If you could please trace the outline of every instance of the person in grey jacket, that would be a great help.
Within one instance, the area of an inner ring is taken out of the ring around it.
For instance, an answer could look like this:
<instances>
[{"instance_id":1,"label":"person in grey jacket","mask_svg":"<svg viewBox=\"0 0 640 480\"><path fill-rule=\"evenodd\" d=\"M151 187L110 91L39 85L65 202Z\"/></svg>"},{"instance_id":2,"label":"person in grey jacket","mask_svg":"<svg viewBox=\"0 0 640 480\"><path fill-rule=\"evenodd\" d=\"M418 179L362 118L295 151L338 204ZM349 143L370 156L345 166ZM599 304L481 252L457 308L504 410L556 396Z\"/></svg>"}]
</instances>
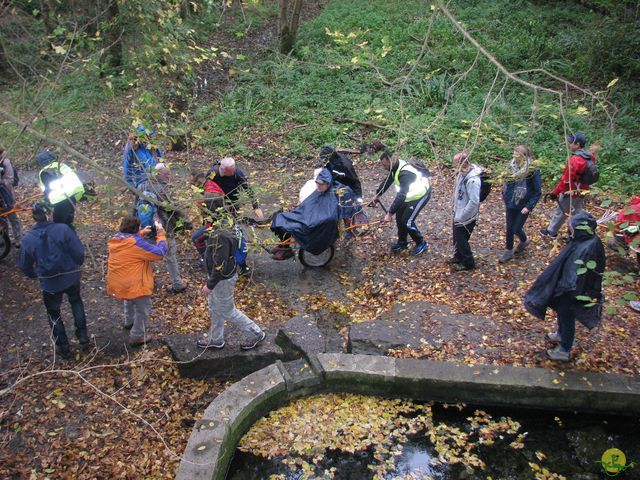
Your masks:
<instances>
[{"instance_id":1,"label":"person in grey jacket","mask_svg":"<svg viewBox=\"0 0 640 480\"><path fill-rule=\"evenodd\" d=\"M454 197L453 240L455 252L453 257L446 262L452 264L457 271L470 270L475 269L475 261L469 243L470 237L475 227L479 211L481 181L480 176L482 168L469 162L467 151L457 153L454 157L454 163L459 165L459 172L455 182Z\"/></svg>"},{"instance_id":2,"label":"person in grey jacket","mask_svg":"<svg viewBox=\"0 0 640 480\"><path fill-rule=\"evenodd\" d=\"M235 253L238 248L238 239L236 235L214 230L209 236L205 256L208 279L201 291L208 299L208 305L211 321L211 325L207 335L203 336L196 341L199 348L223 349L226 343L224 337L224 326L225 320L238 329L247 337L240 346L242 350L249 350L258 346L266 338L266 333L245 314L236 307L234 299L234 292L237 279ZM212 212L223 212L223 201L220 197L209 200L208 206Z\"/></svg>"}]
</instances>

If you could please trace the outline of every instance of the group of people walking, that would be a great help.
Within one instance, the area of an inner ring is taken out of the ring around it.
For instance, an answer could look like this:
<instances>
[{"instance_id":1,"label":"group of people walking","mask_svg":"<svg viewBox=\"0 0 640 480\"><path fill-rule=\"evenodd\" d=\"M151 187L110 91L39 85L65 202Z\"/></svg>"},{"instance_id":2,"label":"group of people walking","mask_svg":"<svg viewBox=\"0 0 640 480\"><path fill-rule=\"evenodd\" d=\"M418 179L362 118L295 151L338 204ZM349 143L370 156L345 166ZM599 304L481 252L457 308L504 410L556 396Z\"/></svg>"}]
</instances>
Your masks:
<instances>
[{"instance_id":1,"label":"group of people walking","mask_svg":"<svg viewBox=\"0 0 640 480\"><path fill-rule=\"evenodd\" d=\"M176 257L175 234L192 226L173 202L171 175L160 150L151 146L152 131L139 125L124 148L123 167L124 179L135 193L133 213L122 218L118 231L108 243L107 293L124 302L123 327L129 331L129 344L138 345L150 340L146 328L154 285L152 262L164 259L172 282L169 293L178 294L185 290ZM585 150L586 137L580 132L566 138L572 153L559 183L547 197L558 201L558 208L549 226L540 233L545 237L556 237L567 215L571 215L569 244L540 276L525 296L525 307L537 317L544 318L547 307L557 311L559 329L548 338L559 346L548 351L549 358L568 361L574 338L576 318L592 327L599 319L602 303L601 282L605 264L604 250L595 230L595 219L583 211L583 193L589 188L585 173L595 160L595 149ZM211 320L209 331L198 339L198 347L219 349L225 347L224 320L228 321L244 334L243 349L254 348L267 337L264 331L234 305L234 291L238 275L249 272L242 233L233 223L239 215L240 193L245 191L258 219L264 219L264 215L245 175L232 158L223 158L206 173L193 175L192 182L201 188L202 225L193 235L194 243L202 255L208 276L201 290L207 298ZM59 314L63 294L69 296L79 344L89 343L83 305L80 295L80 270L84 257L84 250L73 225L74 205L83 195L82 184L70 168L58 162L51 151L38 153L37 158L43 168L40 177L47 202L35 205L32 212L36 225L23 239L19 263L26 275L39 278L56 349L63 356L70 355L69 341ZM414 256L425 254L429 245L415 222L433 194L428 171L421 162L402 160L379 143L380 163L386 174L368 205L374 206L391 186L395 187L395 196L384 216L384 223L396 217L397 241L390 246L393 253L409 249L409 238L415 243L411 251ZM526 221L542 196L541 176L530 148L522 144L515 148L505 174L502 194L505 206L505 248L498 261L505 263L525 252L531 241L525 231ZM447 260L458 271L475 270L476 264L470 245L470 239L478 219L480 204L489 192L483 168L471 162L466 151L453 155L457 170L452 205L452 233L454 256ZM319 155L323 165L314 177L311 188L300 192L301 208L295 222L305 222L305 207L327 193L347 188L355 211L362 210L362 185L350 158L326 146ZM293 217L274 218L273 228L281 239L293 233L285 228ZM277 248L273 252L275 260L289 257ZM226 228L220 228L222 218L227 220ZM348 221L351 214L340 216Z\"/></svg>"}]
</instances>

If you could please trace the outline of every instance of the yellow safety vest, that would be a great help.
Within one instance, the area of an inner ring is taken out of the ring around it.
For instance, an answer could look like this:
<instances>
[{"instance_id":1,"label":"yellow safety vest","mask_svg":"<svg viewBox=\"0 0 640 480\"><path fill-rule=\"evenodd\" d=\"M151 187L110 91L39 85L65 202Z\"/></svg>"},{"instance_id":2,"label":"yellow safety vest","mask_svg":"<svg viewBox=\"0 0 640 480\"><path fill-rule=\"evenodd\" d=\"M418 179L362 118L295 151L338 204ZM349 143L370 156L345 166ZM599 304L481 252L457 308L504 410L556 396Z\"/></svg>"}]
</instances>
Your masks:
<instances>
[{"instance_id":1,"label":"yellow safety vest","mask_svg":"<svg viewBox=\"0 0 640 480\"><path fill-rule=\"evenodd\" d=\"M418 199L424 196L428 192L430 185L428 178L424 177L418 170L403 160L398 160L399 163L394 176L394 182L396 191L400 191L399 173L404 169L414 174L416 177L415 181L410 184L405 200L405 202L410 202Z\"/></svg>"},{"instance_id":2,"label":"yellow safety vest","mask_svg":"<svg viewBox=\"0 0 640 480\"><path fill-rule=\"evenodd\" d=\"M47 190L42 180L42 174L47 170L55 170L58 177L50 181L48 185L48 193L45 198L52 206L64 200L69 199L79 200L84 193L84 186L75 172L67 164L56 162L52 162L39 171L39 182L40 188L43 192Z\"/></svg>"}]
</instances>

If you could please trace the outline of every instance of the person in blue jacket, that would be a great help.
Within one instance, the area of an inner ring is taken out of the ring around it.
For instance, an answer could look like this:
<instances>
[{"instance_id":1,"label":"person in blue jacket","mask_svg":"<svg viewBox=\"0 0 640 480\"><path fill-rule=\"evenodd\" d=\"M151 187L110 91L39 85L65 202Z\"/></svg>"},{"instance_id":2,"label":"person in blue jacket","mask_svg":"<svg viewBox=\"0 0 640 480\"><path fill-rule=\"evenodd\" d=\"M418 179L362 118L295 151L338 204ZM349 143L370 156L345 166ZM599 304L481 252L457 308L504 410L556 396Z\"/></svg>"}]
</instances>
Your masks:
<instances>
[{"instance_id":1,"label":"person in blue jacket","mask_svg":"<svg viewBox=\"0 0 640 480\"><path fill-rule=\"evenodd\" d=\"M37 224L23 237L19 260L19 267L28 278L39 278L44 303L56 352L64 358L70 358L71 354L69 340L61 318L60 309L64 294L66 294L70 303L75 325L75 334L80 344L85 345L89 343L84 305L80 294L80 269L84 259L84 247L74 230L66 224L48 221L48 208L42 204L35 204L32 209L32 215Z\"/></svg>"},{"instance_id":2,"label":"person in blue jacket","mask_svg":"<svg viewBox=\"0 0 640 480\"><path fill-rule=\"evenodd\" d=\"M136 129L135 133L131 135L124 148L123 157L123 166L124 178L127 183L133 187L138 188L142 183L147 182L150 178L158 161L163 155L160 150L149 145L149 138L155 133L151 130L147 130L144 126L139 124Z\"/></svg>"},{"instance_id":3,"label":"person in blue jacket","mask_svg":"<svg viewBox=\"0 0 640 480\"><path fill-rule=\"evenodd\" d=\"M508 262L516 255L524 252L530 242L524 230L524 226L531 212L541 197L541 175L539 170L534 167L535 158L529 147L525 145L518 145L513 151L513 155L503 191L503 197L506 213L506 247L499 260L502 263ZM514 236L519 238L519 245L514 249Z\"/></svg>"}]
</instances>

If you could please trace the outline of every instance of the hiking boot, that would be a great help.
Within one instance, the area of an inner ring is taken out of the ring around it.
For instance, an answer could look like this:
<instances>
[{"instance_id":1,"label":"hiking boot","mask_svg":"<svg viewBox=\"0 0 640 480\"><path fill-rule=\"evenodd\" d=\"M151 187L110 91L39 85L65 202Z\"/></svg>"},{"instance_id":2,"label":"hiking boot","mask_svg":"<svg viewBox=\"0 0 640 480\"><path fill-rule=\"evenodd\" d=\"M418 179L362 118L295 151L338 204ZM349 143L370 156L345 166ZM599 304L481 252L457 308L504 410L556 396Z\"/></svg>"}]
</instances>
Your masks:
<instances>
[{"instance_id":1,"label":"hiking boot","mask_svg":"<svg viewBox=\"0 0 640 480\"><path fill-rule=\"evenodd\" d=\"M557 234L554 234L547 229L546 228L540 230L540 235L545 238L554 239L557 237Z\"/></svg>"},{"instance_id":2,"label":"hiking boot","mask_svg":"<svg viewBox=\"0 0 640 480\"><path fill-rule=\"evenodd\" d=\"M559 346L555 348L547 350L546 352L549 359L557 361L570 362L570 353L562 349L563 348Z\"/></svg>"},{"instance_id":3,"label":"hiking boot","mask_svg":"<svg viewBox=\"0 0 640 480\"><path fill-rule=\"evenodd\" d=\"M73 358L73 355L71 350L69 346L64 347L56 346L55 349L56 355L66 360L69 360Z\"/></svg>"},{"instance_id":4,"label":"hiking boot","mask_svg":"<svg viewBox=\"0 0 640 480\"><path fill-rule=\"evenodd\" d=\"M638 312L640 312L640 301L630 301L629 303L629 307L635 311Z\"/></svg>"},{"instance_id":5,"label":"hiking boot","mask_svg":"<svg viewBox=\"0 0 640 480\"><path fill-rule=\"evenodd\" d=\"M505 263L514 258L514 254L513 250L504 250L503 254L499 257L499 262L501 263Z\"/></svg>"},{"instance_id":6,"label":"hiking boot","mask_svg":"<svg viewBox=\"0 0 640 480\"><path fill-rule=\"evenodd\" d=\"M170 294L174 295L179 294L183 292L187 289L187 285L183 285L179 287L171 286L173 287L167 287L167 292Z\"/></svg>"},{"instance_id":7,"label":"hiking boot","mask_svg":"<svg viewBox=\"0 0 640 480\"><path fill-rule=\"evenodd\" d=\"M289 248L284 248L286 249L281 249L277 251L273 254L272 258L276 260L285 260L290 258L294 256L294 252Z\"/></svg>"},{"instance_id":8,"label":"hiking boot","mask_svg":"<svg viewBox=\"0 0 640 480\"><path fill-rule=\"evenodd\" d=\"M559 344L561 341L561 337L558 332L548 332L546 336L548 340L552 342L553 343Z\"/></svg>"},{"instance_id":9,"label":"hiking boot","mask_svg":"<svg viewBox=\"0 0 640 480\"><path fill-rule=\"evenodd\" d=\"M417 256L427 251L429 246L427 242L423 240L422 242L415 247L412 253L413 256Z\"/></svg>"},{"instance_id":10,"label":"hiking boot","mask_svg":"<svg viewBox=\"0 0 640 480\"><path fill-rule=\"evenodd\" d=\"M455 255L445 260L445 264L451 264L451 265L460 263L460 259L456 256Z\"/></svg>"},{"instance_id":11,"label":"hiking boot","mask_svg":"<svg viewBox=\"0 0 640 480\"><path fill-rule=\"evenodd\" d=\"M475 265L471 266L462 264L461 263L457 263L453 265L453 266L456 271L471 271L475 269L476 268Z\"/></svg>"},{"instance_id":12,"label":"hiking boot","mask_svg":"<svg viewBox=\"0 0 640 480\"><path fill-rule=\"evenodd\" d=\"M238 271L238 275L241 277L247 277L251 276L252 272L252 269L250 268L245 264L241 265L237 266Z\"/></svg>"},{"instance_id":13,"label":"hiking boot","mask_svg":"<svg viewBox=\"0 0 640 480\"><path fill-rule=\"evenodd\" d=\"M397 252L408 249L408 242L397 242L393 244L390 247L391 252Z\"/></svg>"},{"instance_id":14,"label":"hiking boot","mask_svg":"<svg viewBox=\"0 0 640 480\"><path fill-rule=\"evenodd\" d=\"M241 344L241 349L244 350L250 350L255 348L266 338L266 334L263 330L253 342L245 343Z\"/></svg>"},{"instance_id":15,"label":"hiking boot","mask_svg":"<svg viewBox=\"0 0 640 480\"><path fill-rule=\"evenodd\" d=\"M212 341L207 337L202 337L197 340L197 346L204 349L207 349L211 348L216 349L221 349L225 347L226 343L224 339L217 341Z\"/></svg>"},{"instance_id":16,"label":"hiking boot","mask_svg":"<svg viewBox=\"0 0 640 480\"><path fill-rule=\"evenodd\" d=\"M80 345L85 345L89 344L90 341L87 333L87 329L83 330L76 331L76 336Z\"/></svg>"},{"instance_id":17,"label":"hiking boot","mask_svg":"<svg viewBox=\"0 0 640 480\"><path fill-rule=\"evenodd\" d=\"M517 255L524 253L527 248L531 243L531 240L528 239L524 242L520 242L517 246L514 251L514 254Z\"/></svg>"},{"instance_id":18,"label":"hiking boot","mask_svg":"<svg viewBox=\"0 0 640 480\"><path fill-rule=\"evenodd\" d=\"M146 338L144 335L138 336L130 335L129 338L128 342L129 346L133 347L143 345L150 342L151 341L151 337L150 336L146 336Z\"/></svg>"}]
</instances>

